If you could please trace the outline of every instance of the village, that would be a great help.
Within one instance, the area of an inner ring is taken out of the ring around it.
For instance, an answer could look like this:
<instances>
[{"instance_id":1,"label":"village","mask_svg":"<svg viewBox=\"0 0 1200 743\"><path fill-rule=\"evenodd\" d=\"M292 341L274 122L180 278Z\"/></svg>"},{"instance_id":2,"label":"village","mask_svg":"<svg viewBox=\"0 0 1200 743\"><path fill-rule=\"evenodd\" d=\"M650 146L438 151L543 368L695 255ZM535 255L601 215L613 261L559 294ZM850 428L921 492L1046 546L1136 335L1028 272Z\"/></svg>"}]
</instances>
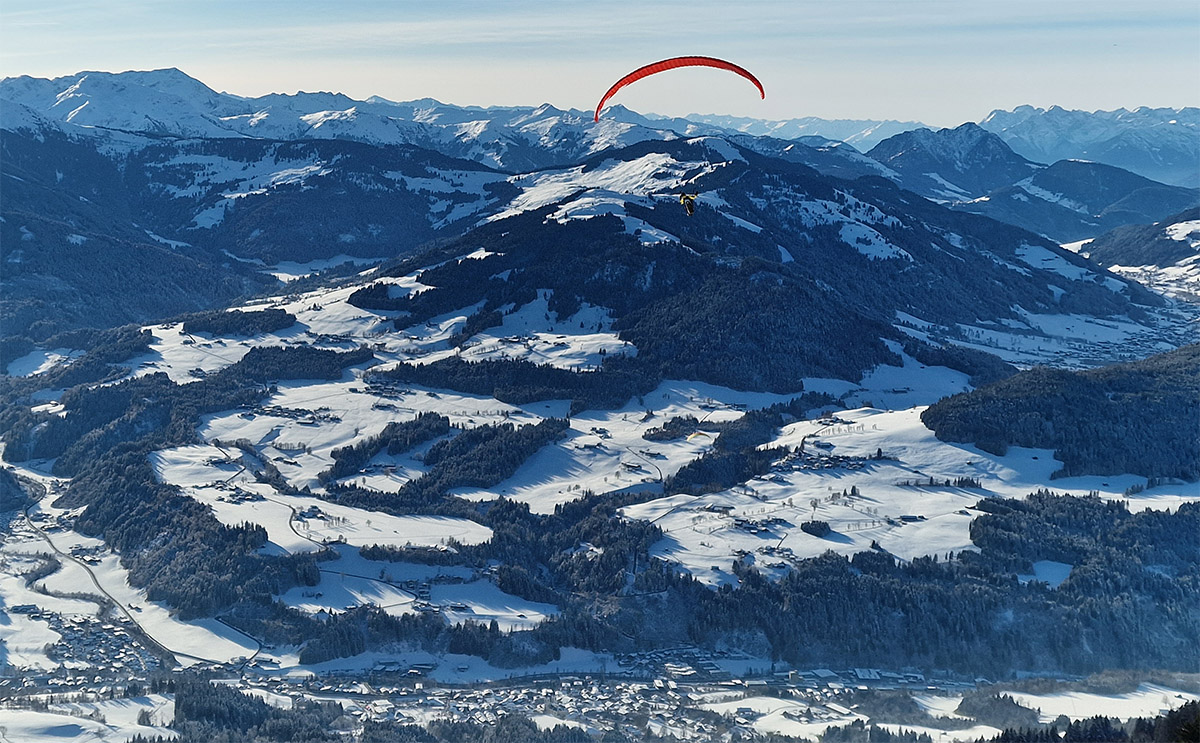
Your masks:
<instances>
[{"instance_id":1,"label":"village","mask_svg":"<svg viewBox=\"0 0 1200 743\"><path fill-rule=\"evenodd\" d=\"M318 674L265 675L253 662L193 665L191 671L285 709L301 699L338 703L357 729L367 722L424 725L437 721L488 725L509 714L529 718L543 729L563 725L598 735L614 729L629 735L671 735L682 740L708 740L730 735L752 736L764 732L806 736L869 717L857 710L856 693L876 688L927 694L960 694L976 686L976 681L947 674L927 677L913 669L898 671L867 668L797 670L739 654L684 647L615 657L617 668L602 666L599 672L547 673L488 681L452 678L450 661L406 664L382 661L371 668ZM142 657L127 650L105 662L96 657L60 666L55 671L0 678L0 705L9 709L31 709L43 704L90 703L140 693L164 673L152 656ZM124 637L118 626L108 630L116 642Z\"/></svg>"}]
</instances>

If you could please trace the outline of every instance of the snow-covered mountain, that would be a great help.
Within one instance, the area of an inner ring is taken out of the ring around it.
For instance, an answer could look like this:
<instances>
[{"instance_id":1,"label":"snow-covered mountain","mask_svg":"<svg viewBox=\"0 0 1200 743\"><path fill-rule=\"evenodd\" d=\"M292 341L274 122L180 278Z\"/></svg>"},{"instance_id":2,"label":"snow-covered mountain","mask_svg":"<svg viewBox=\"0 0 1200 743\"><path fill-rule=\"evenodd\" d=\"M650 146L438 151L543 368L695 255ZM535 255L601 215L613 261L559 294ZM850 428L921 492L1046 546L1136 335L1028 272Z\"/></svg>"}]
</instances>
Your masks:
<instances>
[{"instance_id":1,"label":"snow-covered mountain","mask_svg":"<svg viewBox=\"0 0 1200 743\"><path fill-rule=\"evenodd\" d=\"M1193 303L1200 303L1200 209L1194 208L1148 225L1130 225L1117 228L1095 239L1072 247L1111 271L1138 281L1143 284Z\"/></svg>"},{"instance_id":2,"label":"snow-covered mountain","mask_svg":"<svg viewBox=\"0 0 1200 743\"><path fill-rule=\"evenodd\" d=\"M0 99L27 106L48 119L82 126L174 137L249 137L271 139L346 139L381 145L415 145L511 172L568 164L603 150L647 140L711 134L765 136L815 147L824 140L843 141L864 150L893 133L924 126L914 122L802 119L775 122L708 116L669 119L642 115L618 105L608 108L599 124L592 123L592 112L558 109L547 104L537 107L497 107L453 106L429 98L399 103L374 96L362 102L337 93L271 94L251 99L217 92L176 69L120 73L86 72L53 79L19 77L0 80ZM815 157L818 165L830 158Z\"/></svg>"},{"instance_id":3,"label":"snow-covered mountain","mask_svg":"<svg viewBox=\"0 0 1200 743\"><path fill-rule=\"evenodd\" d=\"M951 204L953 208L974 212L1036 232L1062 243L1094 237L1120 225L1156 221L1200 202L1200 190L1167 185L1110 165L1078 160L1062 160L1049 165L1033 162L1014 152L1000 137L970 122L954 129L916 130L890 137L866 154L887 168L886 177L930 199Z\"/></svg>"},{"instance_id":4,"label":"snow-covered mountain","mask_svg":"<svg viewBox=\"0 0 1200 743\"><path fill-rule=\"evenodd\" d=\"M1072 160L1064 160L1038 170L1026 178L996 190L981 198L955 205L959 209L987 216L1025 228L1061 243L1072 242L1096 236L1122 225L1147 223L1159 220L1200 203L1200 194L1197 190L1162 184L1119 168L1098 163Z\"/></svg>"},{"instance_id":5,"label":"snow-covered mountain","mask_svg":"<svg viewBox=\"0 0 1200 743\"><path fill-rule=\"evenodd\" d=\"M1083 159L1119 167L1161 182L1194 188L1200 186L1200 108L1139 108L1089 112L1052 107L1048 109L1021 106L1011 111L996 110L980 122L980 126L1000 136L1018 153L1034 161L1050 163L1063 159Z\"/></svg>"},{"instance_id":6,"label":"snow-covered mountain","mask_svg":"<svg viewBox=\"0 0 1200 743\"><path fill-rule=\"evenodd\" d=\"M358 102L330 92L245 99L214 92L178 71L122 74L88 73L54 81L14 78L0 83L0 94L26 101L4 106L3 132L7 166L21 167L21 201L32 204L43 191L73 204L83 199L112 204L106 218L122 222L107 231L225 267L238 275L282 261L327 261L342 255L377 260L406 256L425 242L457 238L484 224L538 211L552 224L612 214L644 245L672 244L742 266L761 260L834 295L816 304L847 307L888 326L899 313L957 337L959 325L1022 321L1014 306L1034 314L1052 311L1064 297L1076 309L1102 316L1155 298L1030 234L956 214L888 184L909 177L840 143L809 137L799 142L743 134L694 137L646 127L635 113L615 108L597 125L585 114L555 109L471 109L426 100L400 104L380 99ZM939 151L937 168L975 161L984 169L1030 168L975 126L914 136ZM59 232L34 227L5 200L6 229L53 237ZM57 247L20 236L27 267L54 263L32 260L39 249L50 257ZM689 220L677 202L680 191L700 193L697 215ZM974 189L982 176L965 166L953 174ZM1028 187L1076 198L1061 185L1036 182ZM1062 272L1029 270L1062 263ZM991 290L995 284L1008 287L1005 297ZM64 206L59 217L80 220ZM877 347L862 358L879 358ZM86 276L68 280L86 286ZM838 372L853 376L853 364Z\"/></svg>"},{"instance_id":7,"label":"snow-covered mountain","mask_svg":"<svg viewBox=\"0 0 1200 743\"><path fill-rule=\"evenodd\" d=\"M182 137L233 137L242 135L222 123L220 117L231 110L232 97L219 94L176 69L118 73L82 72L72 76L49 79L27 77L7 78L0 82L0 99L25 105L43 116L61 122L81 126Z\"/></svg>"},{"instance_id":8,"label":"snow-covered mountain","mask_svg":"<svg viewBox=\"0 0 1200 743\"><path fill-rule=\"evenodd\" d=\"M627 123L611 117L594 126L588 112L558 110L552 106L504 108L454 107L427 98L400 104L377 97L361 102L333 93L272 94L252 99L215 92L176 69L142 72L110 73L88 72L50 80L22 77L0 80L0 98L29 107L46 118L83 127L183 138L344 139L379 145L414 145L514 172L570 162L606 148L677 136L671 132Z\"/></svg>"},{"instance_id":9,"label":"snow-covered mountain","mask_svg":"<svg viewBox=\"0 0 1200 743\"><path fill-rule=\"evenodd\" d=\"M815 117L806 117L784 120L771 120L692 113L683 120L719 127L724 130L757 136L764 136L790 140L813 136L844 142L864 152L886 139L902 132L928 128L928 126L919 122L907 122L891 120L823 119Z\"/></svg>"},{"instance_id":10,"label":"snow-covered mountain","mask_svg":"<svg viewBox=\"0 0 1200 743\"><path fill-rule=\"evenodd\" d=\"M1041 167L1015 153L998 137L970 122L953 129L917 129L892 136L872 148L867 155L899 174L899 181L902 186L933 199L943 201L961 201L980 197L995 189L1025 178Z\"/></svg>"}]
</instances>

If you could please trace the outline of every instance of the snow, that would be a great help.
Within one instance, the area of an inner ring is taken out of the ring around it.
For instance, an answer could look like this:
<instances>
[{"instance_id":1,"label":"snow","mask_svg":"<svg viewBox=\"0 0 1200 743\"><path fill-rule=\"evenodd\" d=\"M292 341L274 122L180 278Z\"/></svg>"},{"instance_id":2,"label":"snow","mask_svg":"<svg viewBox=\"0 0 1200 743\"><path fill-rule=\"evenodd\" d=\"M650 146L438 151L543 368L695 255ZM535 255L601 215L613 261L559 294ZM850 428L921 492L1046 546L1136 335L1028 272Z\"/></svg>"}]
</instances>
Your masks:
<instances>
[{"instance_id":1,"label":"snow","mask_svg":"<svg viewBox=\"0 0 1200 743\"><path fill-rule=\"evenodd\" d=\"M1037 269L1051 271L1074 281L1081 281L1099 277L1093 269L1087 267L1075 265L1063 257L1042 246L1023 244L1014 250L1021 261ZM1106 276L1105 286L1116 293L1125 288L1124 284Z\"/></svg>"},{"instance_id":2,"label":"snow","mask_svg":"<svg viewBox=\"0 0 1200 743\"><path fill-rule=\"evenodd\" d=\"M51 350L35 350L19 358L13 360L7 365L6 374L15 377L25 377L43 373L61 364L69 362L82 355L83 351L64 348L59 348Z\"/></svg>"},{"instance_id":3,"label":"snow","mask_svg":"<svg viewBox=\"0 0 1200 743\"><path fill-rule=\"evenodd\" d=\"M677 191L687 183L683 177L697 167L709 173L717 167L710 163L696 162L680 163L667 153L652 153L633 160L606 160L594 167L580 166L565 170L532 173L513 177L510 181L523 190L506 209L490 217L487 221L494 221L525 212L538 209L574 196L583 191L598 191L640 197L646 197L654 193Z\"/></svg>"},{"instance_id":4,"label":"snow","mask_svg":"<svg viewBox=\"0 0 1200 743\"><path fill-rule=\"evenodd\" d=\"M945 367L923 365L904 352L899 344L885 339L884 344L901 358L902 366L879 365L865 374L855 390L837 393L846 396L842 402L851 406L867 406L895 409L933 403L950 394L971 389L968 375ZM821 383L814 379L806 382L806 389L818 389Z\"/></svg>"},{"instance_id":5,"label":"snow","mask_svg":"<svg viewBox=\"0 0 1200 743\"><path fill-rule=\"evenodd\" d=\"M335 548L339 558L320 562L321 580L317 586L297 586L278 598L290 606L311 613L322 611L337 613L356 606L373 605L392 615L408 614L420 609L416 591L419 585L426 584L430 591L428 604L438 608L450 622L474 621L486 624L495 619L502 631L530 629L548 617L559 614L554 605L529 601L505 593L489 580L477 578L471 569L454 566L433 566L414 563L377 561L364 559L356 548L338 544Z\"/></svg>"},{"instance_id":6,"label":"snow","mask_svg":"<svg viewBox=\"0 0 1200 743\"><path fill-rule=\"evenodd\" d=\"M7 740L24 743L122 743L137 735L163 736L174 739L178 734L171 730L161 727L148 727L131 724L102 723L83 717L79 717L63 713L10 709L0 709L0 729ZM144 709L153 709L146 705Z\"/></svg>"},{"instance_id":7,"label":"snow","mask_svg":"<svg viewBox=\"0 0 1200 743\"><path fill-rule=\"evenodd\" d=\"M1200 485L1180 483L1125 496L1125 488L1145 480L1132 475L1050 479L1060 465L1048 450L1012 448L1001 458L971 446L941 442L920 422L921 407L892 411L867 408L836 413L846 423L830 426L807 420L783 427L778 437L764 446L798 449L803 440L806 452L859 458L853 467L831 461L785 464L743 486L698 497L684 494L621 508L624 517L651 521L664 531L664 539L652 547L652 555L681 565L702 582L714 586L734 582L732 564L739 551L771 576L794 560L815 557L829 550L847 556L872 549L872 542L901 560L975 549L968 527L977 514L971 507L985 497L1023 498L1040 488L1081 496L1093 491L1108 499L1128 500L1131 511L1177 508L1181 502L1200 500ZM1035 577L1057 586L1071 566L1047 562L1036 567ZM828 522L833 532L822 538L801 531L799 524L814 519ZM981 488L929 485L930 477L940 482L967 476L979 480ZM859 497L834 497L858 487ZM869 460L880 449L888 459ZM737 522L760 522L752 529Z\"/></svg>"},{"instance_id":8,"label":"snow","mask_svg":"<svg viewBox=\"0 0 1200 743\"><path fill-rule=\"evenodd\" d=\"M1032 184L1033 176L1013 185L1034 197L1063 207L1084 215L1090 216L1090 212L1086 205L1072 200L1061 194L1055 193Z\"/></svg>"},{"instance_id":9,"label":"snow","mask_svg":"<svg viewBox=\"0 0 1200 743\"><path fill-rule=\"evenodd\" d=\"M1176 241L1189 242L1195 244L1200 236L1200 220L1188 220L1172 224L1166 227L1165 232L1168 238Z\"/></svg>"},{"instance_id":10,"label":"snow","mask_svg":"<svg viewBox=\"0 0 1200 743\"><path fill-rule=\"evenodd\" d=\"M61 635L51 629L45 620L38 620L0 608L0 671L9 676L14 669L54 669L59 665L47 655L45 648L61 639ZM11 603L13 594L19 594L24 587L24 581L19 578L5 575L0 579L0 596L4 596L4 604L10 607L19 604ZM40 601L25 600L23 604L40 604Z\"/></svg>"},{"instance_id":11,"label":"snow","mask_svg":"<svg viewBox=\"0 0 1200 743\"><path fill-rule=\"evenodd\" d=\"M183 331L183 323L146 327L153 335L148 354L131 359L125 363L137 369L136 376L164 371L173 382L180 384L196 381L200 375L218 371L239 361L251 347L250 342L233 340L227 341L219 339L208 340L201 336L193 336Z\"/></svg>"},{"instance_id":12,"label":"snow","mask_svg":"<svg viewBox=\"0 0 1200 743\"><path fill-rule=\"evenodd\" d=\"M642 403L632 400L620 409L606 411L585 411L572 416L570 429L564 439L544 447L527 460L513 476L488 491L468 491L459 495L474 499L489 499L501 496L528 503L534 513L552 513L556 505L579 498L584 491L603 492L633 488L659 489L661 481L711 446L711 439L701 438L660 444L643 439L642 434L674 417L689 415L708 420L728 420L741 416L741 411L731 405L759 407L789 400L789 396L764 393L748 393L693 382L665 381L653 392L642 396ZM653 411L653 417L645 421L647 411Z\"/></svg>"},{"instance_id":13,"label":"snow","mask_svg":"<svg viewBox=\"0 0 1200 743\"><path fill-rule=\"evenodd\" d=\"M559 726L584 730L588 728L580 722L562 719L548 714L533 715L529 718L537 727L539 731L547 731Z\"/></svg>"},{"instance_id":14,"label":"snow","mask_svg":"<svg viewBox=\"0 0 1200 743\"><path fill-rule=\"evenodd\" d=\"M507 176L492 171L436 170L429 169L426 177L416 177L395 171L384 172L384 176L401 184L409 190L427 195L433 206L426 217L435 228L440 228L479 213L495 200L486 188L490 185L504 181ZM441 197L453 193L456 200L451 201ZM463 200L463 196L473 196L471 200Z\"/></svg>"},{"instance_id":15,"label":"snow","mask_svg":"<svg viewBox=\"0 0 1200 743\"><path fill-rule=\"evenodd\" d=\"M931 323L904 312L897 310L895 315L898 322L910 324L922 329L929 329L935 326Z\"/></svg>"},{"instance_id":16,"label":"snow","mask_svg":"<svg viewBox=\"0 0 1200 743\"><path fill-rule=\"evenodd\" d=\"M1065 715L1073 721L1086 719L1096 716L1114 717L1124 720L1136 717L1157 717L1188 702L1200 700L1200 695L1149 683L1142 683L1134 691L1121 694L1099 694L1083 692L1069 692L1047 695L1040 695L1018 692L1007 692L1021 705L1040 710L1042 723L1051 723L1061 715Z\"/></svg>"},{"instance_id":17,"label":"snow","mask_svg":"<svg viewBox=\"0 0 1200 743\"><path fill-rule=\"evenodd\" d=\"M269 268L266 272L285 282L308 276L325 269L342 265L346 263L352 263L360 265L367 265L378 262L379 260L356 257L344 254L339 254L329 258L305 262L283 261Z\"/></svg>"},{"instance_id":18,"label":"snow","mask_svg":"<svg viewBox=\"0 0 1200 743\"><path fill-rule=\"evenodd\" d=\"M811 705L804 701L760 696L702 705L701 708L729 718L740 718L749 720L749 725L758 733L791 736L814 741L830 727L844 726L860 719L867 720L864 716L855 713L843 714L829 708Z\"/></svg>"},{"instance_id":19,"label":"snow","mask_svg":"<svg viewBox=\"0 0 1200 743\"><path fill-rule=\"evenodd\" d=\"M164 238L149 230L143 230L147 235L156 241L175 249L186 247L190 247L190 244L185 242Z\"/></svg>"},{"instance_id":20,"label":"snow","mask_svg":"<svg viewBox=\"0 0 1200 743\"><path fill-rule=\"evenodd\" d=\"M872 260L902 259L911 262L913 257L902 249L892 244L878 232L866 225L856 222L845 222L841 227L839 232L841 240Z\"/></svg>"},{"instance_id":21,"label":"snow","mask_svg":"<svg viewBox=\"0 0 1200 743\"><path fill-rule=\"evenodd\" d=\"M543 365L582 370L598 367L608 355L636 355L636 347L620 339L612 329L613 319L607 309L584 303L578 311L570 317L562 318L549 309L550 290L538 290L536 299L516 310L504 314L501 324L472 336L460 349L447 349L430 353L419 359L423 364L454 356L467 360L500 359L521 359Z\"/></svg>"},{"instance_id":22,"label":"snow","mask_svg":"<svg viewBox=\"0 0 1200 743\"><path fill-rule=\"evenodd\" d=\"M360 606L374 606L393 616L414 613L415 597L412 593L398 588L382 580L343 574L322 566L321 581L315 586L297 586L278 597L284 603L291 607L307 613L327 612L336 613Z\"/></svg>"},{"instance_id":23,"label":"snow","mask_svg":"<svg viewBox=\"0 0 1200 743\"><path fill-rule=\"evenodd\" d=\"M539 422L542 417L487 397L430 391L416 386L382 397L363 391L362 382L347 380L327 383L280 383L277 393L264 402L265 406L294 410L316 411L314 415L283 415L261 410L257 412L233 411L204 417L198 433L207 440L219 439L224 442L247 439L256 446L261 456L270 458L287 481L297 488L321 488L319 475L333 464L332 450L380 433L388 423L410 420L422 412L433 412L448 416L452 424L473 426L507 422L522 425ZM387 490L396 490L409 479L399 472L388 476L391 483ZM379 462L385 466L410 461L403 459L398 462Z\"/></svg>"},{"instance_id":24,"label":"snow","mask_svg":"<svg viewBox=\"0 0 1200 743\"><path fill-rule=\"evenodd\" d=\"M890 732L898 734L905 731L928 735L934 743L948 743L960 741L968 742L982 740L990 740L1002 733L1001 729L985 725L977 725L967 728L952 730L942 730L935 728L905 724L877 723L877 726Z\"/></svg>"},{"instance_id":25,"label":"snow","mask_svg":"<svg viewBox=\"0 0 1200 743\"><path fill-rule=\"evenodd\" d=\"M238 688L241 692L264 701L267 704L278 709L289 710L293 708L295 701L293 698L285 695L274 693L265 689L252 688Z\"/></svg>"},{"instance_id":26,"label":"snow","mask_svg":"<svg viewBox=\"0 0 1200 743\"><path fill-rule=\"evenodd\" d=\"M716 137L700 137L687 140L688 145L700 145L716 154L721 159L727 161L746 161L739 149L724 139Z\"/></svg>"},{"instance_id":27,"label":"snow","mask_svg":"<svg viewBox=\"0 0 1200 743\"><path fill-rule=\"evenodd\" d=\"M454 540L464 544L476 544L491 538L490 529L467 519L437 516L397 516L340 505L314 497L280 493L270 486L259 482L241 462L239 450L207 445L193 445L152 453L151 463L160 480L184 487L184 493L213 507L214 515L224 523L234 525L247 522L262 524L267 531L270 544L286 552L317 551L328 542L342 542L355 546L379 545L436 547ZM287 455L316 460L317 456L288 452L280 461L283 470L293 470L287 464ZM318 516L302 517L297 514L316 509ZM332 459L319 462L327 468Z\"/></svg>"},{"instance_id":28,"label":"snow","mask_svg":"<svg viewBox=\"0 0 1200 743\"><path fill-rule=\"evenodd\" d=\"M432 586L430 594L431 603L444 607L443 614L450 622L474 621L486 624L495 620L502 631L508 632L532 628L545 619L559 613L558 608L550 604L525 600L505 593L488 580L478 580L466 583L436 583ZM453 608L459 605L466 608Z\"/></svg>"},{"instance_id":29,"label":"snow","mask_svg":"<svg viewBox=\"0 0 1200 743\"><path fill-rule=\"evenodd\" d=\"M652 209L666 201L677 202L679 192L687 190L692 181L742 158L737 150L723 140L705 139L698 155L706 152L724 159L718 163L701 159L681 161L666 153L652 153L631 161L609 160L593 165L514 176L510 181L522 191L506 208L486 219L492 221L557 203L559 207L548 219L559 222L590 218L601 215L614 215L622 220L627 233L637 235L643 244L651 245L667 241L680 242L677 237L628 215L625 205L632 203ZM762 228L722 209L726 204L716 193L699 195L697 207L713 209L738 226L756 233Z\"/></svg>"},{"instance_id":30,"label":"snow","mask_svg":"<svg viewBox=\"0 0 1200 743\"><path fill-rule=\"evenodd\" d=\"M135 731L144 736L165 736L172 739L179 734L166 727L173 723L175 714L173 695L152 694L144 696L95 702L68 702L50 705L51 711L76 716L84 716L97 713L102 716L108 727L123 731ZM142 726L138 724L138 716L144 711L150 714L151 726Z\"/></svg>"},{"instance_id":31,"label":"snow","mask_svg":"<svg viewBox=\"0 0 1200 743\"><path fill-rule=\"evenodd\" d=\"M966 200L971 198L971 194L964 190L959 186L948 181L938 173L934 172L928 172L921 174L937 182L943 188L941 195L945 196L948 200L959 201Z\"/></svg>"},{"instance_id":32,"label":"snow","mask_svg":"<svg viewBox=\"0 0 1200 743\"><path fill-rule=\"evenodd\" d=\"M945 696L930 694L913 694L912 698L915 703L932 717L937 718L964 719L970 719L957 714L957 710L963 699L962 695Z\"/></svg>"}]
</instances>

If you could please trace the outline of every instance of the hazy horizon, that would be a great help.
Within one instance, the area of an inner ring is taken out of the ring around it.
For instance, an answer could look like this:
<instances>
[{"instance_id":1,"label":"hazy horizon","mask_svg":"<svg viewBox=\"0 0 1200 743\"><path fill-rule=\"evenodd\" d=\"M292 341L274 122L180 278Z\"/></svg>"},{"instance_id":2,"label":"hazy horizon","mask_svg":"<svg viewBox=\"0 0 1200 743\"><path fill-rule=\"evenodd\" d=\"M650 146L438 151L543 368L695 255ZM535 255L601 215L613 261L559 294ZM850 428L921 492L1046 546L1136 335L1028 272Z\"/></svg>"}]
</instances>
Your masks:
<instances>
[{"instance_id":1,"label":"hazy horizon","mask_svg":"<svg viewBox=\"0 0 1200 743\"><path fill-rule=\"evenodd\" d=\"M622 91L611 103L668 117L699 113L760 118L895 119L948 127L1022 105L1100 110L1196 106L1200 59L1200 3L1168 1L1134 6L1113 2L1008 3L1003 7L941 0L903 5L875 0L841 4L760 0L731 7L707 0L666 7L626 2L541 4L527 1L433 6L407 2L365 2L333 8L319 3L235 3L223 0L192 7L148 0L107 5L89 2L34 3L30 0L6 0L0 12L0 76L62 77L86 70L115 71L176 67L215 90L253 98L271 92L332 91L360 100L375 96L400 101L429 97L457 105L502 106L541 105L590 110L614 79L642 64L685 53L728 58L754 71L768 91L765 101L743 79L715 70L685 70L649 79Z\"/></svg>"}]
</instances>

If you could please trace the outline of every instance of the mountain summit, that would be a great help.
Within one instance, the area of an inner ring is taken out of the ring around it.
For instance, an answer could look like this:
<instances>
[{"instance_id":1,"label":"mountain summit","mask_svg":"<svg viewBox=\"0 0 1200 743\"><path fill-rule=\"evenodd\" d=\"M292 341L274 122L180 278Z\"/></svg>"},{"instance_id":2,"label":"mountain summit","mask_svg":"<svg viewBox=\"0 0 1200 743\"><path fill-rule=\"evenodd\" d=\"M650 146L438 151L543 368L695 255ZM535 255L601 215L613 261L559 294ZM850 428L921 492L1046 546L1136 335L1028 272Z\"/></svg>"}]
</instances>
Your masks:
<instances>
[{"instance_id":1,"label":"mountain summit","mask_svg":"<svg viewBox=\"0 0 1200 743\"><path fill-rule=\"evenodd\" d=\"M901 184L905 187L931 197L954 201L976 198L1029 175L1038 165L1017 154L997 136L968 121L956 128L936 130L917 129L893 136L875 146L866 154L901 175Z\"/></svg>"}]
</instances>

